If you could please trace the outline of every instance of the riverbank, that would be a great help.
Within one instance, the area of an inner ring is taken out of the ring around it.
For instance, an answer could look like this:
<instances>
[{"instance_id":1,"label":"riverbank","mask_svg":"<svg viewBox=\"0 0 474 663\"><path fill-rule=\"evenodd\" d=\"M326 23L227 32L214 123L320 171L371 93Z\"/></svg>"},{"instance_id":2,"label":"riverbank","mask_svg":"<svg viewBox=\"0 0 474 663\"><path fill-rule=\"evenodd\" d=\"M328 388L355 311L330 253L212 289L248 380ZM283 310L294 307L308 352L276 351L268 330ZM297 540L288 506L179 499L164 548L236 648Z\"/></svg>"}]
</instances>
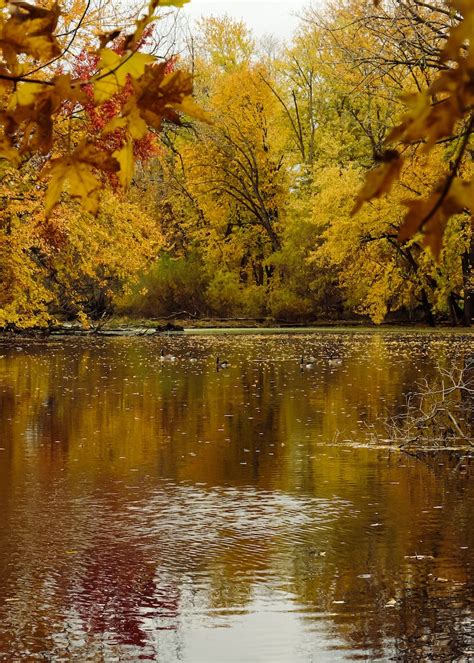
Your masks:
<instances>
[{"instance_id":1,"label":"riverbank","mask_svg":"<svg viewBox=\"0 0 474 663\"><path fill-rule=\"evenodd\" d=\"M230 319L214 318L194 319L176 318L171 321L167 319L136 319L116 317L105 320L92 322L88 327L76 322L65 322L45 328L12 329L0 331L1 338L64 336L145 336L183 334L222 334L226 333L241 334L253 333L262 334L329 332L340 331L383 333L390 332L407 332L474 333L474 327L453 326L441 324L434 328L420 323L385 323L377 326L366 320L317 320L300 324L277 321L269 319Z\"/></svg>"}]
</instances>

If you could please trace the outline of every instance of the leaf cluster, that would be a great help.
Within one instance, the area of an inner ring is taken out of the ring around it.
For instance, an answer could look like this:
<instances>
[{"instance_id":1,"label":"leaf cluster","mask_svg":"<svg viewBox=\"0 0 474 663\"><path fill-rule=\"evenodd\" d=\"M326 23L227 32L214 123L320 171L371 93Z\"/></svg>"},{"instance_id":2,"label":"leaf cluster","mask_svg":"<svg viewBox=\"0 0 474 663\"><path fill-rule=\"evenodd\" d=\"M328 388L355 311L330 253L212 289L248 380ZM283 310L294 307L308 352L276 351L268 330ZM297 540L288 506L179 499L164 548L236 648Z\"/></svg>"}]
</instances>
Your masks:
<instances>
[{"instance_id":1,"label":"leaf cluster","mask_svg":"<svg viewBox=\"0 0 474 663\"><path fill-rule=\"evenodd\" d=\"M135 158L134 147L151 129L159 132L164 121L179 124L182 113L205 119L204 115L192 100L192 77L187 73L170 67L153 55L139 51L149 25L157 19L160 7L181 6L188 0L151 0L143 16L138 19L130 32L123 35L119 29L99 36L99 43L89 51L90 58L97 63L96 69L86 78L76 75L65 59L73 41L65 41L58 33L60 20L65 19L63 10L56 3L49 7L14 0L7 5L1 2L0 10L0 158L18 167L34 156L40 155L43 164L42 175L49 182L46 197L46 215L50 214L64 191L80 200L87 211L95 214L98 208L103 174L116 173L119 182L126 187L132 179ZM119 95L125 101L118 105L116 114L93 136L84 129L84 118L93 108L99 110ZM121 146L113 151L105 139L118 129L122 134ZM113 46L119 38L120 50Z\"/></svg>"}]
</instances>

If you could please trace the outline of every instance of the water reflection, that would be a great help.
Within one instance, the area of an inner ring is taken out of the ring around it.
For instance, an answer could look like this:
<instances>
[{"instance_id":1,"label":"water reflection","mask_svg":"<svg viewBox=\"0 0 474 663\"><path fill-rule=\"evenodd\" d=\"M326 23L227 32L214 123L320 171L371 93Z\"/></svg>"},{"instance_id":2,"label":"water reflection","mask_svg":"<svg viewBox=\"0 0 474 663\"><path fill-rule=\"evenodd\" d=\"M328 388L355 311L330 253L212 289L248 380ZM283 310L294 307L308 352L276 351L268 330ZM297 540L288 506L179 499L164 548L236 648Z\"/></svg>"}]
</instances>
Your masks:
<instances>
[{"instance_id":1,"label":"water reflection","mask_svg":"<svg viewBox=\"0 0 474 663\"><path fill-rule=\"evenodd\" d=\"M473 351L472 336L346 334L264 337L188 337L159 339L63 340L3 345L0 352L0 559L0 660L137 660L211 662L233 661L298 662L362 659L381 660L467 660L474 655L472 608L473 495L468 458L440 456L425 462L383 449L354 448L343 440L366 441L372 428L402 405L404 392L421 376L429 376L437 364L451 366ZM313 368L301 371L301 356L314 356ZM177 362L159 362L161 349L177 356ZM216 356L230 360L231 367L216 371Z\"/></svg>"}]
</instances>

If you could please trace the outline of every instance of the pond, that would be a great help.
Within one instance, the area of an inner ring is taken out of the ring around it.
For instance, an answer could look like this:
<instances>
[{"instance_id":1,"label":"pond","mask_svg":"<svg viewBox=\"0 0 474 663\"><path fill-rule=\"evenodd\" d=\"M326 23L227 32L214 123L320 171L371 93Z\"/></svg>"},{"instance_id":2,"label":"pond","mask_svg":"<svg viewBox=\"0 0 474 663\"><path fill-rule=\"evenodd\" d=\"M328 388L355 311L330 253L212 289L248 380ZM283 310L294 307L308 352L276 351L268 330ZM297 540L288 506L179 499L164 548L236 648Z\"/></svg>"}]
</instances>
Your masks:
<instances>
[{"instance_id":1,"label":"pond","mask_svg":"<svg viewBox=\"0 0 474 663\"><path fill-rule=\"evenodd\" d=\"M474 352L474 336L465 334L330 332L270 335L208 335L130 338L65 338L0 341L0 661L158 661L164 663L302 663L358 660L389 661L474 661L473 577L474 565L474 493L469 455L440 453L433 458L414 458L383 444L370 446L374 431L383 436L385 418L402 409L405 393L439 366L455 366ZM301 356L314 357L311 367L300 369ZM231 363L218 370L216 356Z\"/></svg>"}]
</instances>

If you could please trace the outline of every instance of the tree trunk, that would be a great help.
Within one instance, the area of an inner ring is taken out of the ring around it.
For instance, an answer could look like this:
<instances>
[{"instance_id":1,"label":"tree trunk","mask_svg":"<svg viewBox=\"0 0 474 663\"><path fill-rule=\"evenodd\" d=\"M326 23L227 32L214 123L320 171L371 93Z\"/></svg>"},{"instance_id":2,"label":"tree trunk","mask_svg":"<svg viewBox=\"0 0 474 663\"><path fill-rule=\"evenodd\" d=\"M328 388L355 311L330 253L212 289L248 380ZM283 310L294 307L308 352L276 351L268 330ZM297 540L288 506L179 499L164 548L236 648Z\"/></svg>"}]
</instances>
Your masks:
<instances>
[{"instance_id":1,"label":"tree trunk","mask_svg":"<svg viewBox=\"0 0 474 663\"><path fill-rule=\"evenodd\" d=\"M263 256L261 258L259 257L251 263L253 269L255 282L257 286L264 286L264 270L262 262Z\"/></svg>"},{"instance_id":2,"label":"tree trunk","mask_svg":"<svg viewBox=\"0 0 474 663\"><path fill-rule=\"evenodd\" d=\"M421 290L421 301L427 324L431 327L435 327L435 323L433 315L427 294L425 289L423 287Z\"/></svg>"},{"instance_id":3,"label":"tree trunk","mask_svg":"<svg viewBox=\"0 0 474 663\"><path fill-rule=\"evenodd\" d=\"M435 322L431 307L427 293L425 287L421 284L420 290L421 300L422 306L427 324L432 327L435 327ZM409 247L404 248L406 249L399 249L403 255L404 255L412 269L414 274L418 276L419 268L418 264L415 259Z\"/></svg>"}]
</instances>

